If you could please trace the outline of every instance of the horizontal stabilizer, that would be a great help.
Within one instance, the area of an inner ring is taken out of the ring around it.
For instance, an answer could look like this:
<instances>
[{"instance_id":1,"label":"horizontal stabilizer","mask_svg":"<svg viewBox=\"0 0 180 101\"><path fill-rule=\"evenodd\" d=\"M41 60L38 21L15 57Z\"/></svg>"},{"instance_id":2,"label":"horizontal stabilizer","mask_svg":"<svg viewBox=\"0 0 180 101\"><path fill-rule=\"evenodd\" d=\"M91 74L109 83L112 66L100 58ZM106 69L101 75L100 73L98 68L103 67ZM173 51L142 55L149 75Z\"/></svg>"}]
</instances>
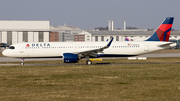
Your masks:
<instances>
[{"instance_id":1,"label":"horizontal stabilizer","mask_svg":"<svg viewBox=\"0 0 180 101\"><path fill-rule=\"evenodd\" d=\"M168 43L164 44L158 46L160 47L173 47L177 45L176 43Z\"/></svg>"}]
</instances>

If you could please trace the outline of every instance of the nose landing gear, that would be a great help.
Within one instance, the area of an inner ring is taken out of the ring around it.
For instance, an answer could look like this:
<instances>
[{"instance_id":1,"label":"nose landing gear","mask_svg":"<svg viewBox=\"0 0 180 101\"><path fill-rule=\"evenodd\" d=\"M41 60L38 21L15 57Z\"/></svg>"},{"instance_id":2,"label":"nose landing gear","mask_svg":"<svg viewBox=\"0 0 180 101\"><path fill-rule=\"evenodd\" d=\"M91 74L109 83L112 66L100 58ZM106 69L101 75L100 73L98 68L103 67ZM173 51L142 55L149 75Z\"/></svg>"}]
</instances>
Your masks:
<instances>
[{"instance_id":1,"label":"nose landing gear","mask_svg":"<svg viewBox=\"0 0 180 101\"><path fill-rule=\"evenodd\" d=\"M24 65L24 58L22 58L21 61L20 65Z\"/></svg>"}]
</instances>

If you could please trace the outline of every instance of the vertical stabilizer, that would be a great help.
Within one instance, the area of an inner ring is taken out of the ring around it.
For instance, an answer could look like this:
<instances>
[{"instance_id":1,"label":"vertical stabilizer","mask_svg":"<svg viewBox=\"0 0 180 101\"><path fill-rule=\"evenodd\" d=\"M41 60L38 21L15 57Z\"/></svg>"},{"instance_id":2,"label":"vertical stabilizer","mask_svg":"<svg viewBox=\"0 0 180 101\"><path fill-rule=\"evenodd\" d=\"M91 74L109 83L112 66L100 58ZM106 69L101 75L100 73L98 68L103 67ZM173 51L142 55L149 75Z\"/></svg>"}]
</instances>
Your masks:
<instances>
[{"instance_id":1,"label":"vertical stabilizer","mask_svg":"<svg viewBox=\"0 0 180 101\"><path fill-rule=\"evenodd\" d=\"M164 41L168 42L169 40L169 38L170 36L173 23L174 17L167 17L164 21L158 28L152 36L148 39L145 41Z\"/></svg>"}]
</instances>

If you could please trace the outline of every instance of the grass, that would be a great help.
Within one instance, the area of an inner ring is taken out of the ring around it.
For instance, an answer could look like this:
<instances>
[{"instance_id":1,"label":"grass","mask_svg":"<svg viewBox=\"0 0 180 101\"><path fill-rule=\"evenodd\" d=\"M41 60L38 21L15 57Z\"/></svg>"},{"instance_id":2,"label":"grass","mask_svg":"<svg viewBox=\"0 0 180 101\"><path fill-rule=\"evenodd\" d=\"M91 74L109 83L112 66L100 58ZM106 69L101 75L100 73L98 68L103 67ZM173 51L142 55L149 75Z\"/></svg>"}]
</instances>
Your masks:
<instances>
[{"instance_id":1,"label":"grass","mask_svg":"<svg viewBox=\"0 0 180 101\"><path fill-rule=\"evenodd\" d=\"M125 64L128 63L180 63L180 58L149 58L145 61L143 60L141 61L137 60L127 61L127 59L110 59L104 60L104 62L121 63L120 65L73 65L66 65L32 66L28 65L20 66L0 66L0 100L6 101L7 100L17 100L21 101L28 100L45 100L76 101L115 101L119 100L124 101L130 101L134 100L141 101L159 101L163 100L168 101L179 101L180 99L180 64ZM26 62L37 64L46 63L50 62L54 64L59 64L63 61L38 61L34 62ZM84 63L83 59L79 64Z\"/></svg>"},{"instance_id":2,"label":"grass","mask_svg":"<svg viewBox=\"0 0 180 101\"><path fill-rule=\"evenodd\" d=\"M0 52L0 57L3 57L2 52Z\"/></svg>"}]
</instances>

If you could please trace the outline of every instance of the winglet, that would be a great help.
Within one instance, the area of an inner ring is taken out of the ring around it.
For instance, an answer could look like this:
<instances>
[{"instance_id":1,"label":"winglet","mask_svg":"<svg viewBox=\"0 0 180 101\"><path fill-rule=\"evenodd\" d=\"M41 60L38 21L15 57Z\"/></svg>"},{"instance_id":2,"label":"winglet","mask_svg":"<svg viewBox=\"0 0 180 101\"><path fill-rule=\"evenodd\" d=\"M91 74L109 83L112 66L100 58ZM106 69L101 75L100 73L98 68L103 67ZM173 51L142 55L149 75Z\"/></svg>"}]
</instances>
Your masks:
<instances>
[{"instance_id":1,"label":"winglet","mask_svg":"<svg viewBox=\"0 0 180 101\"><path fill-rule=\"evenodd\" d=\"M107 43L107 47L111 47L110 46L114 38L113 36L112 38L108 44Z\"/></svg>"}]
</instances>

